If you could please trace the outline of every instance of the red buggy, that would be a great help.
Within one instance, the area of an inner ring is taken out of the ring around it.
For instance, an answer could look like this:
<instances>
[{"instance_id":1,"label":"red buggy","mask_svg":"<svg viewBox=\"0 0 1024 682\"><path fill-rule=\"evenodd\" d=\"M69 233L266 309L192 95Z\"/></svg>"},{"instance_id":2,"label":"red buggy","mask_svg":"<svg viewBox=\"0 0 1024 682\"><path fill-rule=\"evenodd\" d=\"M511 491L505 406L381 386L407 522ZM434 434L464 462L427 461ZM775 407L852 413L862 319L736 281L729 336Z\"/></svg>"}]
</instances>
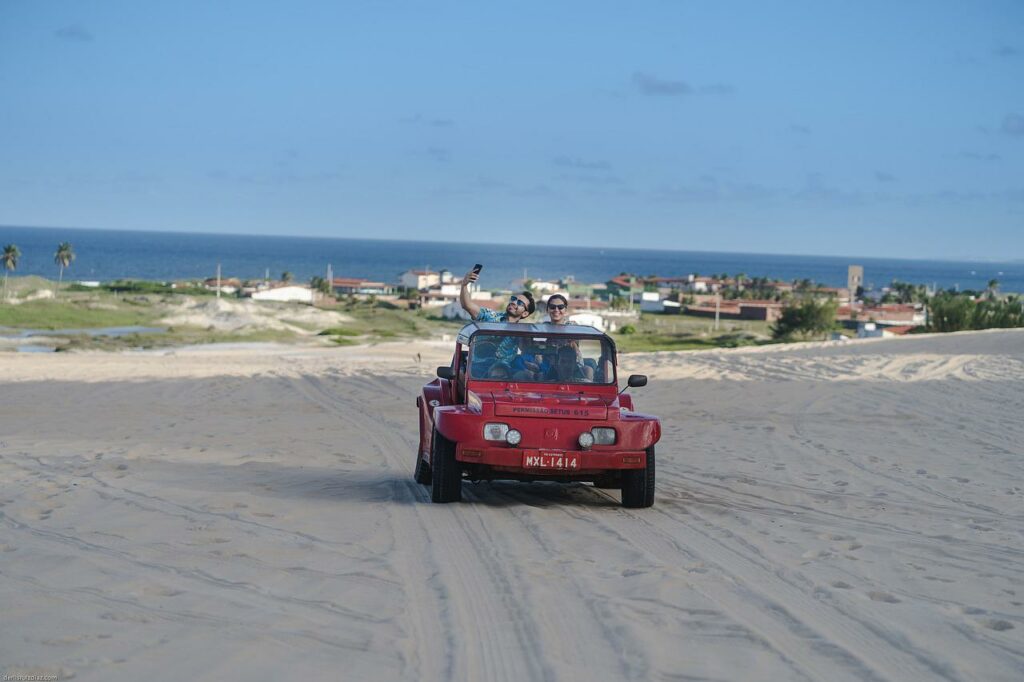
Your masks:
<instances>
[{"instance_id":1,"label":"red buggy","mask_svg":"<svg viewBox=\"0 0 1024 682\"><path fill-rule=\"evenodd\" d=\"M484 323L472 322L459 332L451 365L437 368L438 378L425 385L418 401L420 436L415 473L416 482L431 486L431 501L439 503L460 501L463 477L473 481L502 479L525 481L594 482L597 486L621 488L623 507L648 507L653 504L655 483L655 444L662 434L658 418L633 412L632 396L619 392L616 371L616 348L611 338L592 327L569 325ZM648 378L634 374L627 379L627 387L645 386Z\"/></svg>"}]
</instances>

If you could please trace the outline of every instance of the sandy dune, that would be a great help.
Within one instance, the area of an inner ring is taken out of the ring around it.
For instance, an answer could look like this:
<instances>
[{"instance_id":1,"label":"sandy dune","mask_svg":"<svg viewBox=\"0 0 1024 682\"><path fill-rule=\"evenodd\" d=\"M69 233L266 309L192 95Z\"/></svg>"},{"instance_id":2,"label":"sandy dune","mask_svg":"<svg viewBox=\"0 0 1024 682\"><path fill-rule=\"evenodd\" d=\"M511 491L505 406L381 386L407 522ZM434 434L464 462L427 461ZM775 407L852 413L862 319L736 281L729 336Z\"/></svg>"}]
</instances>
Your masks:
<instances>
[{"instance_id":1,"label":"sandy dune","mask_svg":"<svg viewBox=\"0 0 1024 682\"><path fill-rule=\"evenodd\" d=\"M617 493L581 485L469 484L461 505L430 505L426 490L412 482L416 390L445 358L446 346L397 344L320 350L274 348L163 353L0 356L0 673L30 673L80 679L619 680L1024 680L1024 332L1001 331L849 344L627 356L621 371L649 373L652 383L636 392L638 408L661 415L666 432L659 447L659 491L653 510L620 509Z\"/></svg>"}]
</instances>

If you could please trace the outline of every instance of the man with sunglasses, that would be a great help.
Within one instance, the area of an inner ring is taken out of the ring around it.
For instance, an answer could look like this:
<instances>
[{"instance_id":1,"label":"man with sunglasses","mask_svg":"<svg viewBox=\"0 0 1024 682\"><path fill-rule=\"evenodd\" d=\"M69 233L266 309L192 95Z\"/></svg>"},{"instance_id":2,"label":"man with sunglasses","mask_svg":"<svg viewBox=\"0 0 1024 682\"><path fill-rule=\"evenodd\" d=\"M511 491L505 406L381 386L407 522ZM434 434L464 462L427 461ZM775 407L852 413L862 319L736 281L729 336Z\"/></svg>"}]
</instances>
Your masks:
<instances>
[{"instance_id":1,"label":"man with sunglasses","mask_svg":"<svg viewBox=\"0 0 1024 682\"><path fill-rule=\"evenodd\" d=\"M535 311L535 305L532 293L528 291L518 294L512 295L505 311L501 313L496 313L488 308L482 307L473 303L469 291L469 283L474 282L478 279L479 273L476 269L472 269L464 276L460 292L460 302L464 310L468 312L474 320L484 322L498 322L519 323ZM498 345L495 355L496 362L505 365L511 374L513 364L517 361L519 353L519 343L514 337L505 337Z\"/></svg>"},{"instance_id":2,"label":"man with sunglasses","mask_svg":"<svg viewBox=\"0 0 1024 682\"><path fill-rule=\"evenodd\" d=\"M463 278L460 294L460 302L464 310L468 312L474 320L485 322L498 322L517 323L523 320L535 311L535 305L532 293L525 290L522 294L512 295L504 313L498 313L473 303L469 290L469 283L477 281L479 274L476 270L470 270Z\"/></svg>"}]
</instances>

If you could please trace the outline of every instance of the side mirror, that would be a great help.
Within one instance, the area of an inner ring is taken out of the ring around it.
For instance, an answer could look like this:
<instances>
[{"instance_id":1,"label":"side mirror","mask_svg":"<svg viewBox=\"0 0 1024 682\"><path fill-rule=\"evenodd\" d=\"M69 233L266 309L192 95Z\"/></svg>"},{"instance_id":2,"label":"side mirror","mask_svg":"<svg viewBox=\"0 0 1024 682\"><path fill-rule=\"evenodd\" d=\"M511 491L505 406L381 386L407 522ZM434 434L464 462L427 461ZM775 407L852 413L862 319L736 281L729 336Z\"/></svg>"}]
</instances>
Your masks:
<instances>
[{"instance_id":1,"label":"side mirror","mask_svg":"<svg viewBox=\"0 0 1024 682\"><path fill-rule=\"evenodd\" d=\"M449 366L439 366L437 369L437 376L442 379L453 380L455 379L455 372L453 368Z\"/></svg>"},{"instance_id":2,"label":"side mirror","mask_svg":"<svg viewBox=\"0 0 1024 682\"><path fill-rule=\"evenodd\" d=\"M634 388L646 386L648 379L646 375L630 375L627 381L628 387Z\"/></svg>"}]
</instances>

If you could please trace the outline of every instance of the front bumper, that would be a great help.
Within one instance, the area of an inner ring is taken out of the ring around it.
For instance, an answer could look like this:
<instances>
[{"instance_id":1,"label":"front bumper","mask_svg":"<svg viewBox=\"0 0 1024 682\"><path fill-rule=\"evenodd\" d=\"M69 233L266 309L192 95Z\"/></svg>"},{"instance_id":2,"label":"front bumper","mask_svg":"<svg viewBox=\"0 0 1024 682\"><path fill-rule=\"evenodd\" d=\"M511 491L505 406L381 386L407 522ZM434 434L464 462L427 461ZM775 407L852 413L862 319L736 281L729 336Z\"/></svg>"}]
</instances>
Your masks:
<instances>
[{"instance_id":1,"label":"front bumper","mask_svg":"<svg viewBox=\"0 0 1024 682\"><path fill-rule=\"evenodd\" d=\"M497 471L543 476L591 475L610 470L642 469L646 467L646 451L623 450L614 448L585 450L551 450L511 447L507 446L483 447L459 444L456 449L456 459L466 464L483 465ZM525 466L528 460L535 462L541 457L545 463L562 456L561 468L544 468Z\"/></svg>"}]
</instances>

